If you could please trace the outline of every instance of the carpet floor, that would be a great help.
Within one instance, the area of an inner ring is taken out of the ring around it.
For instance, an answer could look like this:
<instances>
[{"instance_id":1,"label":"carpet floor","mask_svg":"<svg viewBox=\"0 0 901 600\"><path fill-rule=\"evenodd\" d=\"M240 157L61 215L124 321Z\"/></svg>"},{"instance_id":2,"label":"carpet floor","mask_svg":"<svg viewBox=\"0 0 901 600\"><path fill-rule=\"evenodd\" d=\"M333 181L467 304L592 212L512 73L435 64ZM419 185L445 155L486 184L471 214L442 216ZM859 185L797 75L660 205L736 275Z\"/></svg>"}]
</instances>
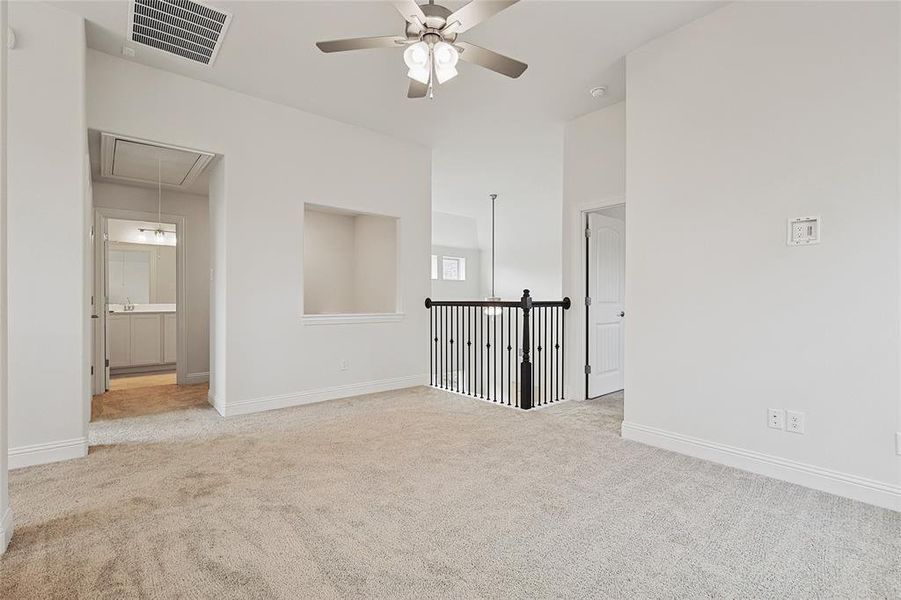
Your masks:
<instances>
[{"instance_id":1,"label":"carpet floor","mask_svg":"<svg viewBox=\"0 0 901 600\"><path fill-rule=\"evenodd\" d=\"M621 397L564 403L528 413L490 405L425 387L225 419L206 407L91 424L92 450L84 459L17 470L10 474L10 492L17 523L12 543L0 560L0 597L12 599L97 598L563 598L901 598L901 514L620 439Z\"/></svg>"}]
</instances>

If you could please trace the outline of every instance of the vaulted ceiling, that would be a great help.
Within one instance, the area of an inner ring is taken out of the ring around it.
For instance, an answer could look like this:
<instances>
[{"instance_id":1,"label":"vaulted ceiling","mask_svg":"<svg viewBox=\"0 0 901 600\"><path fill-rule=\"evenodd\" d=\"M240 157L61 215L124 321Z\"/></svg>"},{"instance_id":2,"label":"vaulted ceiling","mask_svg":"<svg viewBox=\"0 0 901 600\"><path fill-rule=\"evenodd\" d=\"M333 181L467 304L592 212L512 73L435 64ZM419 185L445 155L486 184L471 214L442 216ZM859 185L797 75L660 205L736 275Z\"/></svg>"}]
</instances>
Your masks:
<instances>
[{"instance_id":1,"label":"vaulted ceiling","mask_svg":"<svg viewBox=\"0 0 901 600\"><path fill-rule=\"evenodd\" d=\"M613 2L524 0L460 36L464 39L529 63L529 69L516 81L470 64L460 64L460 76L437 88L434 100L406 99L407 80L401 49L368 50L325 55L314 46L315 41L352 37L402 34L404 21L390 4L383 2L208 2L234 16L217 59L211 68L147 47L128 42L135 51L134 61L219 85L230 89L432 146L479 131L512 129L567 120L622 99L625 92L624 55L648 41L716 9L721 2ZM58 6L86 17L87 43L92 48L121 58L128 19L128 2L58 2ZM590 97L589 88L605 84L610 92L601 100ZM465 4L454 0L445 4L451 11Z\"/></svg>"}]
</instances>

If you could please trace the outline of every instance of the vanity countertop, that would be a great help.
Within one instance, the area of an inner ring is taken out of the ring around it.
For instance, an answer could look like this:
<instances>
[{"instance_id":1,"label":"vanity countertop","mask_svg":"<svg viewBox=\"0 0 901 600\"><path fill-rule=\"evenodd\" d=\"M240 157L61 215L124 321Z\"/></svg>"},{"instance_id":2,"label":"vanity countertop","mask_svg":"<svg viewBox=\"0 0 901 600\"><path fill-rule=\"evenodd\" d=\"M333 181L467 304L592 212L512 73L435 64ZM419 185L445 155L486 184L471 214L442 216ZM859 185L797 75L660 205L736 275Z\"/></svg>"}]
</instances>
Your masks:
<instances>
[{"instance_id":1,"label":"vanity countertop","mask_svg":"<svg viewBox=\"0 0 901 600\"><path fill-rule=\"evenodd\" d=\"M176 312L176 304L133 304L133 310L126 310L123 304L111 304L108 306L110 314L124 314L147 313L172 313Z\"/></svg>"}]
</instances>

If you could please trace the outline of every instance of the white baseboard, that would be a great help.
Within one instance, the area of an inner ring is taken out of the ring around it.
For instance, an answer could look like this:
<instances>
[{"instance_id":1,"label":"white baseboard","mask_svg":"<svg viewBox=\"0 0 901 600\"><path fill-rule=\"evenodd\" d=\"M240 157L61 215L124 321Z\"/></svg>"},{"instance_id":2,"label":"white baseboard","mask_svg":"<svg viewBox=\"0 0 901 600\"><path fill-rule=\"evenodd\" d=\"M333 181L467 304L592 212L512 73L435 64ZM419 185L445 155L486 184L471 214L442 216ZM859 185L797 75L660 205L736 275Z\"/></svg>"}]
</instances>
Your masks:
<instances>
[{"instance_id":1,"label":"white baseboard","mask_svg":"<svg viewBox=\"0 0 901 600\"><path fill-rule=\"evenodd\" d=\"M394 390L423 385L427 385L429 381L428 375L417 375L343 385L274 396L264 397L230 403L223 405L224 411L217 408L222 416L234 416L319 402L367 394Z\"/></svg>"},{"instance_id":2,"label":"white baseboard","mask_svg":"<svg viewBox=\"0 0 901 600\"><path fill-rule=\"evenodd\" d=\"M705 440L635 423L623 422L621 431L623 438L722 464L882 507L901 512L901 486L869 479L775 456Z\"/></svg>"},{"instance_id":3,"label":"white baseboard","mask_svg":"<svg viewBox=\"0 0 901 600\"><path fill-rule=\"evenodd\" d=\"M185 379L185 384L189 385L196 384L205 383L209 381L209 372L199 372L193 373L186 374Z\"/></svg>"},{"instance_id":4,"label":"white baseboard","mask_svg":"<svg viewBox=\"0 0 901 600\"><path fill-rule=\"evenodd\" d=\"M9 462L9 469L14 469L78 458L86 456L88 451L88 443L85 437L74 439L10 448L8 452Z\"/></svg>"},{"instance_id":5,"label":"white baseboard","mask_svg":"<svg viewBox=\"0 0 901 600\"><path fill-rule=\"evenodd\" d=\"M209 389L207 396L208 403L213 406L220 415L221 416L225 416L225 408L224 403L220 402L216 396L213 393L212 389Z\"/></svg>"},{"instance_id":6,"label":"white baseboard","mask_svg":"<svg viewBox=\"0 0 901 600\"><path fill-rule=\"evenodd\" d=\"M1 519L0 520L0 554L4 553L12 537L14 526L12 509L8 506Z\"/></svg>"}]
</instances>

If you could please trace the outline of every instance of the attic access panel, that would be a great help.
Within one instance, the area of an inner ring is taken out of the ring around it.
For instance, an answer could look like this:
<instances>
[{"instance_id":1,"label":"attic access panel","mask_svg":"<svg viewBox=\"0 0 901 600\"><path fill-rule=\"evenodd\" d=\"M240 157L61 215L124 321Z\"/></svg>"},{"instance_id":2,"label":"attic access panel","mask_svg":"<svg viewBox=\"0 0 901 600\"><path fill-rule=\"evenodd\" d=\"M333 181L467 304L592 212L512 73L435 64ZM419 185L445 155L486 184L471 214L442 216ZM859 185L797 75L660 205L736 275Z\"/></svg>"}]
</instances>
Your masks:
<instances>
[{"instance_id":1,"label":"attic access panel","mask_svg":"<svg viewBox=\"0 0 901 600\"><path fill-rule=\"evenodd\" d=\"M128 37L131 41L196 62L209 66L215 61L231 20L231 14L191 0L129 0L129 8Z\"/></svg>"},{"instance_id":2,"label":"attic access panel","mask_svg":"<svg viewBox=\"0 0 901 600\"><path fill-rule=\"evenodd\" d=\"M152 184L156 184L159 178L164 186L172 188L186 188L192 184L215 156L210 153L106 133L101 133L101 156L100 173L103 178Z\"/></svg>"}]
</instances>

